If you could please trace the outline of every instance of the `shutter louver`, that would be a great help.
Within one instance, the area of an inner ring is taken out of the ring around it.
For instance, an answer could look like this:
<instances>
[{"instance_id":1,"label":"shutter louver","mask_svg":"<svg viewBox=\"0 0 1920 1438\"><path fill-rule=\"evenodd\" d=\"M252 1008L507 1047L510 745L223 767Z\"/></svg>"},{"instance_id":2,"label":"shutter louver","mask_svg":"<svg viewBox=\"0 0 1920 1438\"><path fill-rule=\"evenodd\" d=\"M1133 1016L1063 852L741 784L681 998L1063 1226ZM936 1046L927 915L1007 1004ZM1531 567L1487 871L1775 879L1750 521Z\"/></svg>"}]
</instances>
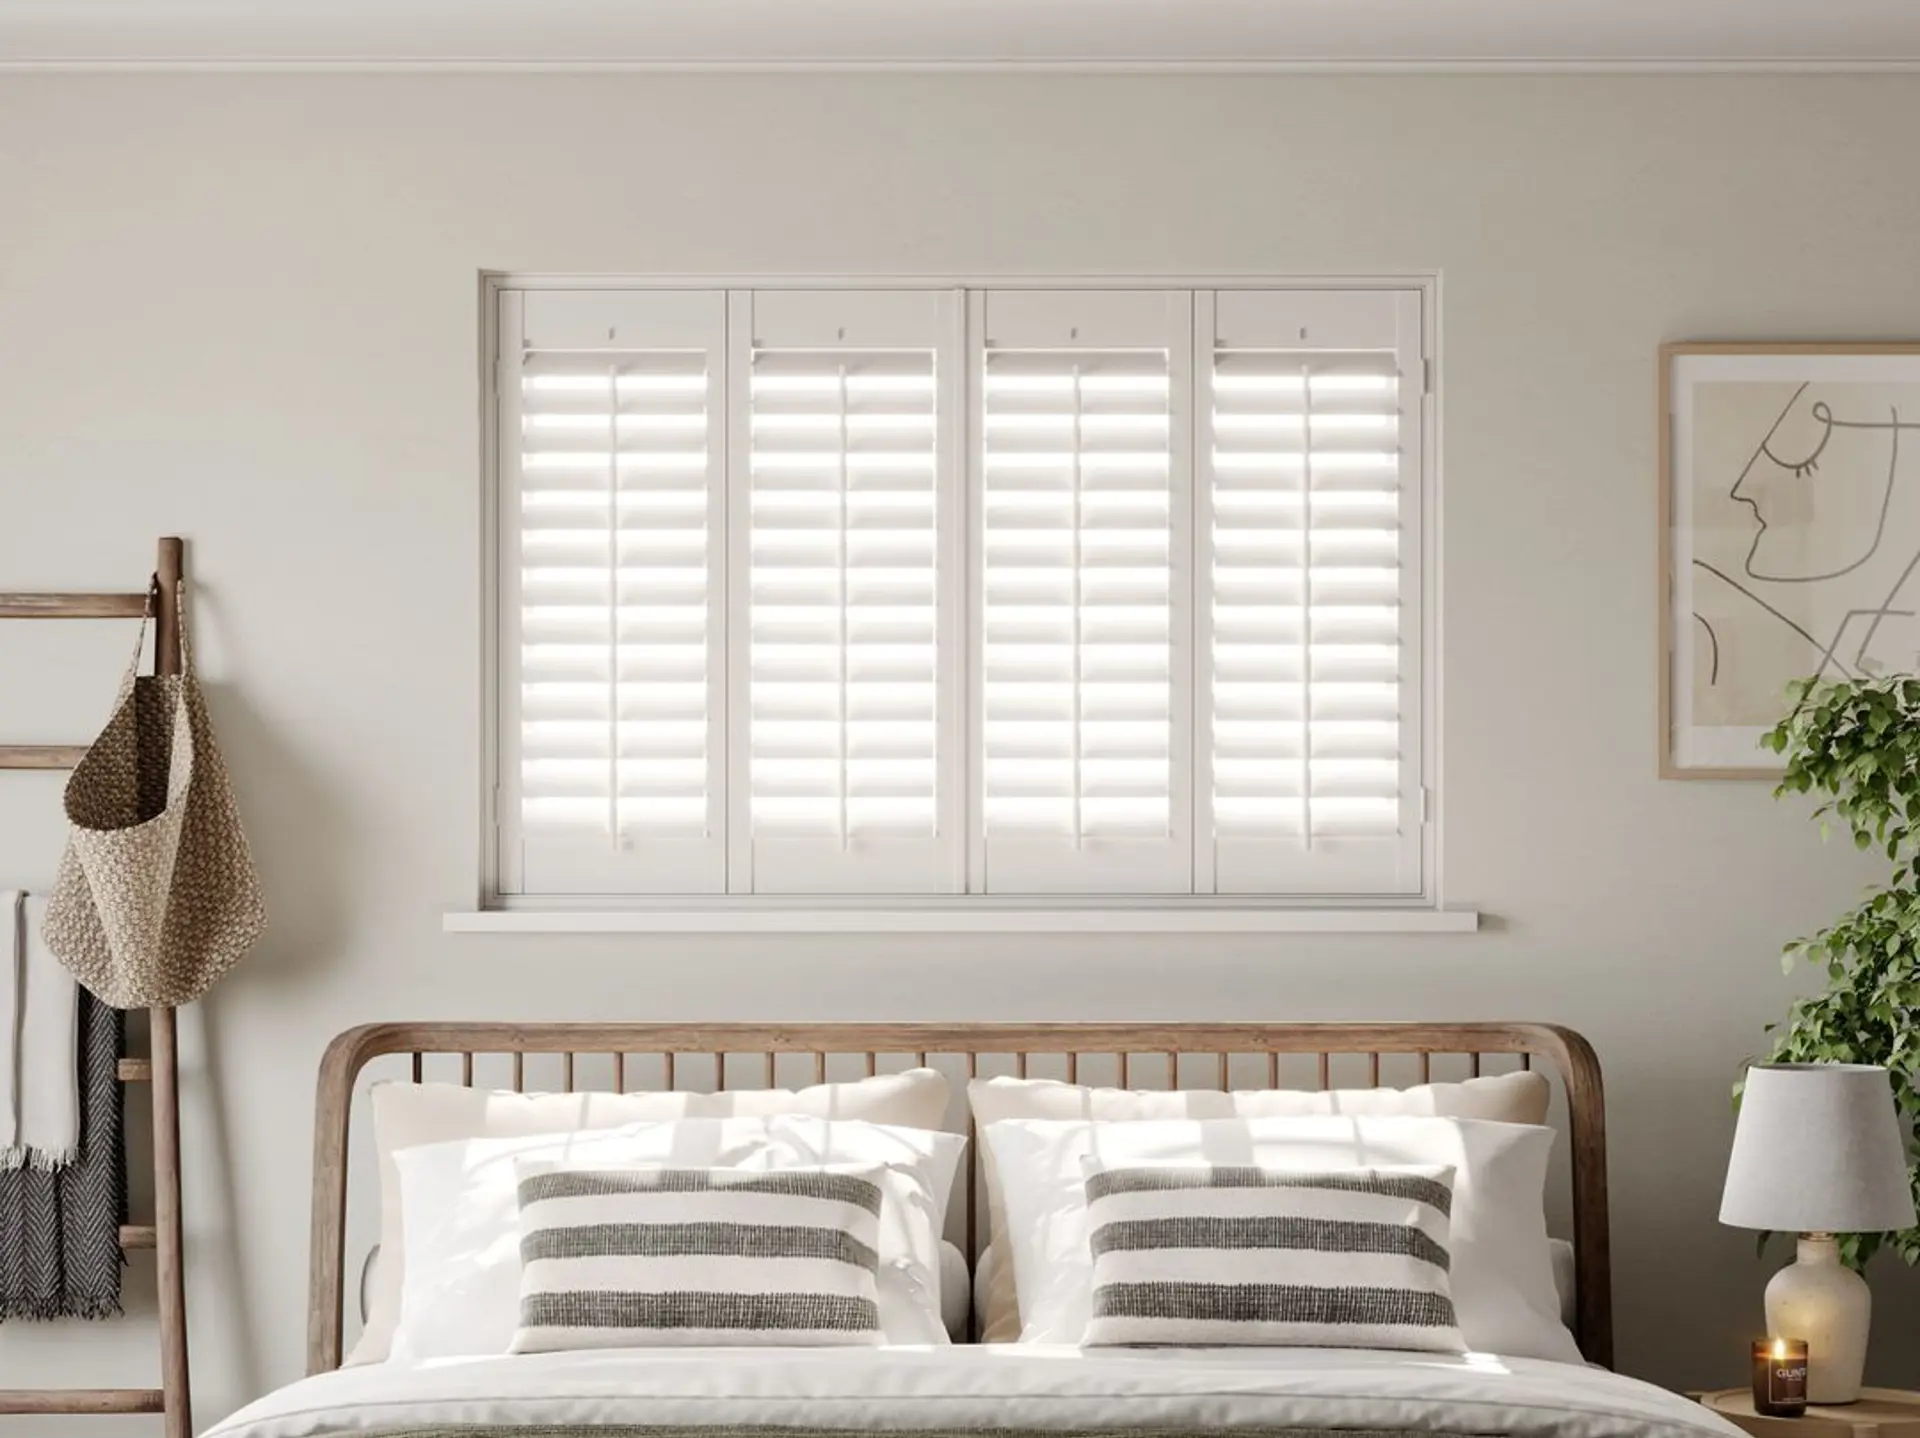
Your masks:
<instances>
[{"instance_id":1,"label":"shutter louver","mask_svg":"<svg viewBox=\"0 0 1920 1438\"><path fill-rule=\"evenodd\" d=\"M516 813L509 815L529 884L545 889L566 882L569 892L714 891L724 884L724 848L718 825L714 515L718 468L718 295L695 307L674 295L668 316L651 316L643 297L578 293L530 298L521 325L507 416L516 476L510 534L517 547L510 620L517 633ZM688 347L669 347L673 320L692 309Z\"/></svg>"},{"instance_id":2,"label":"shutter louver","mask_svg":"<svg viewBox=\"0 0 1920 1438\"><path fill-rule=\"evenodd\" d=\"M1176 782L1176 763L1183 763L1184 703L1175 635L1185 565L1176 556L1178 475L1185 471L1176 354L1185 331L1183 306L1157 295L1124 296L1113 319L1138 329L1133 345L1111 344L1099 323L1073 323L1076 307L1107 308L1094 296L989 296L988 344L982 360L981 800L989 892L1186 888L1184 782ZM1092 342L1028 348L1020 340L1075 339L1084 333Z\"/></svg>"},{"instance_id":3,"label":"shutter louver","mask_svg":"<svg viewBox=\"0 0 1920 1438\"><path fill-rule=\"evenodd\" d=\"M1211 357L1204 459L1211 567L1202 584L1207 613L1211 821L1218 892L1415 892L1419 885L1417 632L1408 632L1418 594L1420 396L1417 304L1391 293L1358 295L1342 310L1322 291L1288 311L1285 296L1258 296L1258 309L1234 295L1220 295L1219 337Z\"/></svg>"},{"instance_id":4,"label":"shutter louver","mask_svg":"<svg viewBox=\"0 0 1920 1438\"><path fill-rule=\"evenodd\" d=\"M942 813L943 707L949 702L941 652L944 461L940 420L944 297L919 295L774 295L742 297L754 317L747 366L747 821L753 892L939 890L951 884L959 837Z\"/></svg>"}]
</instances>

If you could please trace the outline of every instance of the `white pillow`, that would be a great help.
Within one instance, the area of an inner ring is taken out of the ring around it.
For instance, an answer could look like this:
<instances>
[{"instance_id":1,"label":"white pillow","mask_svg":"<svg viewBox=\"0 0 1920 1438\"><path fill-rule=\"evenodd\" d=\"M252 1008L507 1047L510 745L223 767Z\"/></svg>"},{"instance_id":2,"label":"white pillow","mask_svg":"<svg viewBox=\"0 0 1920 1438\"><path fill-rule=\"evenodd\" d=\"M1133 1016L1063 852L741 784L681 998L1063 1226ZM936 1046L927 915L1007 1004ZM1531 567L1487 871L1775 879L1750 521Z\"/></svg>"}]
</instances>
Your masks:
<instances>
[{"instance_id":1,"label":"white pillow","mask_svg":"<svg viewBox=\"0 0 1920 1438\"><path fill-rule=\"evenodd\" d=\"M515 1165L517 1159L759 1170L839 1164L881 1165L887 1197L881 1218L879 1292L881 1329L888 1343L939 1344L948 1341L940 1310L939 1241L955 1170L967 1140L955 1134L795 1116L787 1117L685 1120L559 1135L461 1140L398 1150L395 1157L409 1250L391 1351L394 1361L507 1353L517 1324L521 1275Z\"/></svg>"},{"instance_id":2,"label":"white pillow","mask_svg":"<svg viewBox=\"0 0 1920 1438\"><path fill-rule=\"evenodd\" d=\"M1544 1217L1544 1184L1554 1133L1542 1127L1430 1117L1314 1118L1093 1123L1074 1121L1004 1121L983 1131L1005 1191L1008 1225L1004 1234L1022 1301L1021 1342L1078 1343L1090 1319L1092 1267L1082 1163L1091 1156L1103 1163L1234 1163L1291 1171L1435 1164L1455 1169L1455 1200L1451 1226L1452 1292L1463 1336L1472 1350L1580 1363L1573 1337L1560 1320Z\"/></svg>"},{"instance_id":3,"label":"white pillow","mask_svg":"<svg viewBox=\"0 0 1920 1438\"><path fill-rule=\"evenodd\" d=\"M944 1239L940 1245L940 1300L943 1325L952 1343L967 1343L972 1298L971 1281L966 1260L958 1246Z\"/></svg>"},{"instance_id":4,"label":"white pillow","mask_svg":"<svg viewBox=\"0 0 1920 1438\"><path fill-rule=\"evenodd\" d=\"M1574 1327L1577 1317L1577 1256L1573 1245L1565 1240L1550 1239L1549 1243L1552 1269L1558 1297L1558 1310L1563 1323L1570 1329Z\"/></svg>"},{"instance_id":5,"label":"white pillow","mask_svg":"<svg viewBox=\"0 0 1920 1438\"><path fill-rule=\"evenodd\" d=\"M1551 1094L1549 1082L1538 1072L1525 1071L1405 1088L1309 1090L1139 1090L1085 1086L1046 1079L1023 1079L1005 1076L970 1082L968 1096L974 1119L981 1128L1007 1119L1118 1121L1157 1119L1265 1118L1321 1115L1437 1115L1536 1125L1546 1122ZM1016 1288L1014 1264L997 1264L981 1304L983 1342L1012 1341L1019 1336L1023 1309ZM990 1239L1006 1231L1006 1212L991 1148L981 1154L988 1203Z\"/></svg>"},{"instance_id":6,"label":"white pillow","mask_svg":"<svg viewBox=\"0 0 1920 1438\"><path fill-rule=\"evenodd\" d=\"M995 1284L999 1281L999 1272L1003 1265L998 1246L990 1242L981 1252L975 1263L971 1296L975 1315L983 1325L989 1309L990 1298ZM982 1161L989 1150L983 1143L978 1154ZM1017 1328L1012 1336L1017 1339Z\"/></svg>"},{"instance_id":7,"label":"white pillow","mask_svg":"<svg viewBox=\"0 0 1920 1438\"><path fill-rule=\"evenodd\" d=\"M385 1360L397 1320L406 1259L397 1174L392 1155L401 1148L468 1138L554 1134L678 1118L805 1114L927 1129L942 1126L950 1092L946 1078L929 1068L847 1082L816 1085L798 1090L735 1090L716 1094L673 1092L527 1094L477 1089L455 1084L378 1082L370 1091L380 1197L379 1260L374 1270L369 1307L360 1337L345 1361L346 1366Z\"/></svg>"}]
</instances>

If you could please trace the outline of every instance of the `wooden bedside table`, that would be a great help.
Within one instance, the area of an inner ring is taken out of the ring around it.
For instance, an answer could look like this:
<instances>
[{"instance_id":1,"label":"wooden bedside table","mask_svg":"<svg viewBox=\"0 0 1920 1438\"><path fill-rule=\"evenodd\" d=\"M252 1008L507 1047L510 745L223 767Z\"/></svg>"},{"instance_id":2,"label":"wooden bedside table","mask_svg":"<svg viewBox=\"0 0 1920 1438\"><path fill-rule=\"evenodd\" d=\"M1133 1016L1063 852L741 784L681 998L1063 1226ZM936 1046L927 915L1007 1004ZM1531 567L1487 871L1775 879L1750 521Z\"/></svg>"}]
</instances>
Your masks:
<instances>
[{"instance_id":1,"label":"wooden bedside table","mask_svg":"<svg viewBox=\"0 0 1920 1438\"><path fill-rule=\"evenodd\" d=\"M1755 1413L1750 1388L1732 1388L1699 1394L1699 1402L1756 1438L1920 1438L1920 1393L1891 1389L1865 1388L1858 1403L1827 1407L1809 1405L1803 1418L1766 1417Z\"/></svg>"}]
</instances>

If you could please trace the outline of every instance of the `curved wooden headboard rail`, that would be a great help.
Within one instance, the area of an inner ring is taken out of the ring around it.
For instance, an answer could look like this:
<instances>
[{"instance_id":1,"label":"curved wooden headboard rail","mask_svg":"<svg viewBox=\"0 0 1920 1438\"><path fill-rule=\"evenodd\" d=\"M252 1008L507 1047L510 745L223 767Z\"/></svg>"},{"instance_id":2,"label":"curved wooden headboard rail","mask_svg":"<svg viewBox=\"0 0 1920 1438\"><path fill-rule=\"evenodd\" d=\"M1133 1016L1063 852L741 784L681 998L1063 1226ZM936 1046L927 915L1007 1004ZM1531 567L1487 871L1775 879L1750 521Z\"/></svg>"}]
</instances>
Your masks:
<instances>
[{"instance_id":1,"label":"curved wooden headboard rail","mask_svg":"<svg viewBox=\"0 0 1920 1438\"><path fill-rule=\"evenodd\" d=\"M344 1296L349 1119L358 1076L375 1059L406 1054L417 1082L427 1055L458 1055L462 1082L473 1083L475 1055L511 1055L514 1088L523 1087L525 1055L562 1055L565 1088L573 1088L576 1056L612 1056L615 1088L625 1091L629 1056L661 1057L666 1088L675 1085L675 1055L759 1057L761 1086L772 1086L776 1055L811 1054L815 1081L827 1076L829 1057L864 1056L866 1073L876 1072L880 1055L961 1059L974 1075L982 1057L1010 1058L1021 1075L1032 1056L1064 1057L1070 1080L1082 1055L1118 1055L1123 1085L1137 1056L1211 1059L1212 1087L1227 1088L1231 1059L1265 1057L1265 1087L1280 1088L1282 1055L1316 1054L1318 1087L1329 1088L1332 1056L1365 1055L1370 1083L1382 1082L1382 1055L1417 1055L1418 1082L1431 1077L1434 1057L1465 1056L1477 1076L1483 1055L1518 1055L1524 1067L1541 1059L1556 1072L1566 1097L1577 1286L1576 1336L1588 1361L1612 1365L1612 1329L1604 1102L1600 1066L1590 1043L1569 1028L1539 1023L922 1023L770 1024L421 1022L372 1024L348 1030L329 1044L319 1072L313 1179L308 1367L314 1374L340 1366ZM970 1176L965 1190L969 1244L975 1239L976 1184ZM717 1086L727 1087L727 1064L715 1067Z\"/></svg>"}]
</instances>

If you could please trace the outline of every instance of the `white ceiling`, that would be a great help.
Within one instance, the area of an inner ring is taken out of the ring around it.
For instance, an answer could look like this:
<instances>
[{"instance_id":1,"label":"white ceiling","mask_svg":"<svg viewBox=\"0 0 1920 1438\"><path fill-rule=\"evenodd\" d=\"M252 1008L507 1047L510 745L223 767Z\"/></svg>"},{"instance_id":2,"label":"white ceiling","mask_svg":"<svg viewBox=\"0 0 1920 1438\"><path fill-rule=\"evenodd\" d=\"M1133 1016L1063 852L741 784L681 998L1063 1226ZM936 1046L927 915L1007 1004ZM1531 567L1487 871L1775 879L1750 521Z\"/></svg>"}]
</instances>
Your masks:
<instances>
[{"instance_id":1,"label":"white ceiling","mask_svg":"<svg viewBox=\"0 0 1920 1438\"><path fill-rule=\"evenodd\" d=\"M1920 0L0 0L0 65L16 68L122 66L674 67L679 66L1371 68L1920 68Z\"/></svg>"}]
</instances>

